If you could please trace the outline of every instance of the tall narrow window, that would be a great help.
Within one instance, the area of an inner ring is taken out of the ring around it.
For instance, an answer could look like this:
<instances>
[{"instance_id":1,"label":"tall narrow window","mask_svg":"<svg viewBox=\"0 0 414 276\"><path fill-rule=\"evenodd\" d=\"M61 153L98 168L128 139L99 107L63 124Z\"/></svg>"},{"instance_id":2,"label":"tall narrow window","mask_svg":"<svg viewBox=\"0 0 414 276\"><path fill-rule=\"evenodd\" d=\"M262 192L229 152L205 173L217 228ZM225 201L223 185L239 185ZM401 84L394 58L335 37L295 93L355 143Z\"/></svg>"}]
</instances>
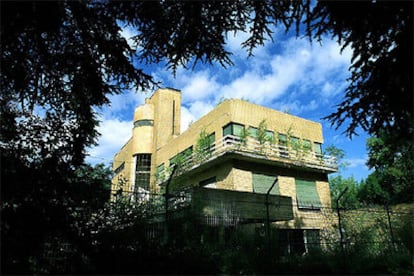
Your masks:
<instances>
[{"instance_id":1,"label":"tall narrow window","mask_svg":"<svg viewBox=\"0 0 414 276\"><path fill-rule=\"evenodd\" d=\"M265 136L266 140L272 143L274 142L274 132L269 130L265 130Z\"/></svg>"},{"instance_id":2,"label":"tall narrow window","mask_svg":"<svg viewBox=\"0 0 414 276\"><path fill-rule=\"evenodd\" d=\"M172 111L172 133L174 136L175 132L175 100L173 100Z\"/></svg>"},{"instance_id":3,"label":"tall narrow window","mask_svg":"<svg viewBox=\"0 0 414 276\"><path fill-rule=\"evenodd\" d=\"M136 165L135 186L134 191L136 192L140 192L140 188L145 190L147 191L149 190L150 180L151 158L151 154L138 154L135 156L136 160Z\"/></svg>"},{"instance_id":4,"label":"tall narrow window","mask_svg":"<svg viewBox=\"0 0 414 276\"><path fill-rule=\"evenodd\" d=\"M290 142L292 149L297 150L301 149L300 148L300 141L298 137L291 137L290 140Z\"/></svg>"},{"instance_id":5,"label":"tall narrow window","mask_svg":"<svg viewBox=\"0 0 414 276\"><path fill-rule=\"evenodd\" d=\"M165 176L165 167L164 163L163 163L158 166L157 165L155 176L157 184L159 184L163 182L165 178L166 174Z\"/></svg>"},{"instance_id":6,"label":"tall narrow window","mask_svg":"<svg viewBox=\"0 0 414 276\"><path fill-rule=\"evenodd\" d=\"M305 239L306 251L308 252L312 250L316 250L320 249L321 245L320 231L317 229L306 229L305 232Z\"/></svg>"},{"instance_id":7,"label":"tall narrow window","mask_svg":"<svg viewBox=\"0 0 414 276\"><path fill-rule=\"evenodd\" d=\"M259 129L254 127L249 127L248 132L250 137L257 139L259 138Z\"/></svg>"},{"instance_id":8,"label":"tall narrow window","mask_svg":"<svg viewBox=\"0 0 414 276\"><path fill-rule=\"evenodd\" d=\"M321 157L322 155L322 144L320 143L314 142L314 151L316 155L316 156Z\"/></svg>"},{"instance_id":9,"label":"tall narrow window","mask_svg":"<svg viewBox=\"0 0 414 276\"><path fill-rule=\"evenodd\" d=\"M214 151L215 149L215 132L214 132L207 136L208 148L208 150L210 153Z\"/></svg>"}]
</instances>

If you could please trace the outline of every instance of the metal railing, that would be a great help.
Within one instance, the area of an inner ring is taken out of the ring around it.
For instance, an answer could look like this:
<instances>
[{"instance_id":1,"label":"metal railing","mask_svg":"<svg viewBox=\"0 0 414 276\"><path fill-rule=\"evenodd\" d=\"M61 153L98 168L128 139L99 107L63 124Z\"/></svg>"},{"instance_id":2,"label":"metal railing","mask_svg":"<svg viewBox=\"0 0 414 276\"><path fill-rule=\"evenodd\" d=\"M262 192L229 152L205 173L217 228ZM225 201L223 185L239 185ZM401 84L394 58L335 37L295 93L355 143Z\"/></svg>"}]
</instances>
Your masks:
<instances>
[{"instance_id":1,"label":"metal railing","mask_svg":"<svg viewBox=\"0 0 414 276\"><path fill-rule=\"evenodd\" d=\"M178 169L175 175L180 175L198 166L214 159L226 153L230 152L247 156L259 159L263 159L280 162L290 163L294 165L317 169L322 169L332 171L336 171L338 167L335 157L316 153L310 150L296 149L268 142L260 143L255 139L249 137L243 140L240 136L227 135L204 150L194 152L185 158L178 164L177 163ZM169 177L168 167L163 173L162 179L158 179L159 184Z\"/></svg>"}]
</instances>

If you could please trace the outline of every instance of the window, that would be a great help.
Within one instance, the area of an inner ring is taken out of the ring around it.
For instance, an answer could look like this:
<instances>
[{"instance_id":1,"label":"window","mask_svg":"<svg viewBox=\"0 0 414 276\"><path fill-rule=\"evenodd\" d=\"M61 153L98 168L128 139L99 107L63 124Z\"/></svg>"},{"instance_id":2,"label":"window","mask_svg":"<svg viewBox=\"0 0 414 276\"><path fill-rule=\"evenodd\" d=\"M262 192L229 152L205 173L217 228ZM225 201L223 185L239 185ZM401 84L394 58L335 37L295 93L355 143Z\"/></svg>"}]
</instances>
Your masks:
<instances>
[{"instance_id":1,"label":"window","mask_svg":"<svg viewBox=\"0 0 414 276\"><path fill-rule=\"evenodd\" d=\"M144 119L142 120L138 120L134 122L134 127L147 126L153 126L153 120Z\"/></svg>"},{"instance_id":2,"label":"window","mask_svg":"<svg viewBox=\"0 0 414 276\"><path fill-rule=\"evenodd\" d=\"M212 145L215 143L215 132L211 133L210 136L209 134L207 138L211 146Z\"/></svg>"},{"instance_id":3,"label":"window","mask_svg":"<svg viewBox=\"0 0 414 276\"><path fill-rule=\"evenodd\" d=\"M303 140L303 150L307 151L311 151L312 149L312 145L310 140Z\"/></svg>"},{"instance_id":4,"label":"window","mask_svg":"<svg viewBox=\"0 0 414 276\"><path fill-rule=\"evenodd\" d=\"M209 148L207 149L211 152L215 151L214 150L215 142L215 132L211 133L210 135L208 135L206 139L209 146L208 146Z\"/></svg>"},{"instance_id":5,"label":"window","mask_svg":"<svg viewBox=\"0 0 414 276\"><path fill-rule=\"evenodd\" d=\"M244 125L239 124L235 123L230 123L224 127L223 128L223 137L228 135L239 136L243 136L244 132Z\"/></svg>"},{"instance_id":6,"label":"window","mask_svg":"<svg viewBox=\"0 0 414 276\"><path fill-rule=\"evenodd\" d=\"M261 134L259 129L255 127L249 127L248 132L249 136L256 139L260 139L259 140L264 138L264 141L268 141L273 142L274 140L274 135L273 131L268 130L264 130L264 136L265 137L260 137L263 133Z\"/></svg>"},{"instance_id":7,"label":"window","mask_svg":"<svg viewBox=\"0 0 414 276\"><path fill-rule=\"evenodd\" d=\"M151 154L138 154L134 157L136 158L136 167L135 186L134 191L136 192L140 192L140 188L142 189L149 190L150 179L151 159Z\"/></svg>"},{"instance_id":8,"label":"window","mask_svg":"<svg viewBox=\"0 0 414 276\"><path fill-rule=\"evenodd\" d=\"M258 193L266 194L271 186L277 178L277 176L273 176L264 174L257 173L253 173L252 176L253 188L253 192ZM276 184L271 191L270 194L274 195L278 195L279 193L279 188L277 184Z\"/></svg>"},{"instance_id":9,"label":"window","mask_svg":"<svg viewBox=\"0 0 414 276\"><path fill-rule=\"evenodd\" d=\"M302 255L316 249L320 249L320 230L316 229L308 229L304 230L300 229L279 229L276 231L278 239L280 254L285 255Z\"/></svg>"},{"instance_id":10,"label":"window","mask_svg":"<svg viewBox=\"0 0 414 276\"><path fill-rule=\"evenodd\" d=\"M320 143L314 142L314 151L316 155L317 156L321 157L322 155L322 144Z\"/></svg>"},{"instance_id":11,"label":"window","mask_svg":"<svg viewBox=\"0 0 414 276\"><path fill-rule=\"evenodd\" d=\"M158 166L157 166L155 175L157 184L159 184L163 182L166 175L165 174L165 168L164 163L163 163Z\"/></svg>"},{"instance_id":12,"label":"window","mask_svg":"<svg viewBox=\"0 0 414 276\"><path fill-rule=\"evenodd\" d=\"M299 229L278 229L277 232L279 246L280 254L285 255L301 255L306 252L306 250L304 240L304 231Z\"/></svg>"},{"instance_id":13,"label":"window","mask_svg":"<svg viewBox=\"0 0 414 276\"><path fill-rule=\"evenodd\" d=\"M193 152L193 148L191 145L190 147L179 153L173 157L169 160L170 164L170 166L174 165L181 166L190 161L190 156L192 156Z\"/></svg>"},{"instance_id":14,"label":"window","mask_svg":"<svg viewBox=\"0 0 414 276\"><path fill-rule=\"evenodd\" d=\"M299 150L300 148L300 141L298 137L293 137L293 135L290 139L291 147L295 150Z\"/></svg>"},{"instance_id":15,"label":"window","mask_svg":"<svg viewBox=\"0 0 414 276\"><path fill-rule=\"evenodd\" d=\"M273 143L274 139L274 132L269 130L266 130L265 132L265 136L266 140Z\"/></svg>"},{"instance_id":16,"label":"window","mask_svg":"<svg viewBox=\"0 0 414 276\"><path fill-rule=\"evenodd\" d=\"M214 188L215 190L216 186L216 178L215 176L210 178L209 178L199 182L199 184L201 187L208 188Z\"/></svg>"},{"instance_id":17,"label":"window","mask_svg":"<svg viewBox=\"0 0 414 276\"><path fill-rule=\"evenodd\" d=\"M296 179L295 181L296 187L296 191L297 205L299 209L306 209L319 210L322 206L316 187L316 185L315 181L309 181Z\"/></svg>"},{"instance_id":18,"label":"window","mask_svg":"<svg viewBox=\"0 0 414 276\"><path fill-rule=\"evenodd\" d=\"M260 138L259 137L259 129L254 127L249 127L248 132L250 137L252 137L256 139Z\"/></svg>"},{"instance_id":19,"label":"window","mask_svg":"<svg viewBox=\"0 0 414 276\"><path fill-rule=\"evenodd\" d=\"M320 249L321 242L320 235L320 231L316 229L308 229L303 231L305 231L305 239L306 251L308 252L313 250Z\"/></svg>"},{"instance_id":20,"label":"window","mask_svg":"<svg viewBox=\"0 0 414 276\"><path fill-rule=\"evenodd\" d=\"M117 174L121 172L124 168L125 166L125 162L122 162L121 165L118 166L114 171L115 174Z\"/></svg>"},{"instance_id":21,"label":"window","mask_svg":"<svg viewBox=\"0 0 414 276\"><path fill-rule=\"evenodd\" d=\"M287 147L287 136L284 134L280 134L279 132L278 137L278 143L280 146Z\"/></svg>"}]
</instances>

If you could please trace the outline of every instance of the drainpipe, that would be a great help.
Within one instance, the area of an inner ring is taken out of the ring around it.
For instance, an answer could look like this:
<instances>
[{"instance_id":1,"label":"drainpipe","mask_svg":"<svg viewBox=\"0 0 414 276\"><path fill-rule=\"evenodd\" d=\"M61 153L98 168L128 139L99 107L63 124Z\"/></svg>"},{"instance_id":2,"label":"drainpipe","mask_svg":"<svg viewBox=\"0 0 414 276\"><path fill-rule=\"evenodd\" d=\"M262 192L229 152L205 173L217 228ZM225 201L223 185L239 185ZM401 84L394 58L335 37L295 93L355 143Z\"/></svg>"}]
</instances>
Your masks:
<instances>
[{"instance_id":1,"label":"drainpipe","mask_svg":"<svg viewBox=\"0 0 414 276\"><path fill-rule=\"evenodd\" d=\"M269 189L266 194L266 207L267 219L266 228L268 243L268 249L270 249L270 244L271 246L270 239L270 220L269 207L270 203L269 200L269 196L271 191L278 182L278 178L276 177L275 181L274 181Z\"/></svg>"}]
</instances>

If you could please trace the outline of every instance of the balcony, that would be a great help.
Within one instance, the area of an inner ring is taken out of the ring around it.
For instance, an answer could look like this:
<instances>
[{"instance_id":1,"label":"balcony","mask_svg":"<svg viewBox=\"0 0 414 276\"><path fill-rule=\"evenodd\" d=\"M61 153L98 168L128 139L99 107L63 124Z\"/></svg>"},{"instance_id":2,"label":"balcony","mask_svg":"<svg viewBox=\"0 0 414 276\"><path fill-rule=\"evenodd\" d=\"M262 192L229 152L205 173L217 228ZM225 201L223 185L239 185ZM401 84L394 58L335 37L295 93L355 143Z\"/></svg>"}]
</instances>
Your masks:
<instances>
[{"instance_id":1,"label":"balcony","mask_svg":"<svg viewBox=\"0 0 414 276\"><path fill-rule=\"evenodd\" d=\"M267 220L272 222L279 221L288 221L294 218L292 201L292 197L277 195L270 195L255 193L196 187L174 194L169 194L168 199L168 204L165 204L165 195L154 200L157 204L158 210L154 213L154 217L149 221L154 222L164 222L167 218L173 221L179 219L195 218L202 224L206 224L212 226L223 225L232 226L243 223L262 223Z\"/></svg>"},{"instance_id":2,"label":"balcony","mask_svg":"<svg viewBox=\"0 0 414 276\"><path fill-rule=\"evenodd\" d=\"M322 171L328 173L336 172L338 168L335 157L318 154L312 151L296 149L266 142L261 144L256 140L252 138L243 139L237 136L227 135L209 147L192 153L182 157L176 164L177 165L176 176L181 175L198 168L205 164L213 162L225 156L238 159L242 159L254 162L270 164L288 167L292 167L314 171ZM157 183L159 184L165 181L169 176L172 170L170 166L162 174L157 176Z\"/></svg>"}]
</instances>

